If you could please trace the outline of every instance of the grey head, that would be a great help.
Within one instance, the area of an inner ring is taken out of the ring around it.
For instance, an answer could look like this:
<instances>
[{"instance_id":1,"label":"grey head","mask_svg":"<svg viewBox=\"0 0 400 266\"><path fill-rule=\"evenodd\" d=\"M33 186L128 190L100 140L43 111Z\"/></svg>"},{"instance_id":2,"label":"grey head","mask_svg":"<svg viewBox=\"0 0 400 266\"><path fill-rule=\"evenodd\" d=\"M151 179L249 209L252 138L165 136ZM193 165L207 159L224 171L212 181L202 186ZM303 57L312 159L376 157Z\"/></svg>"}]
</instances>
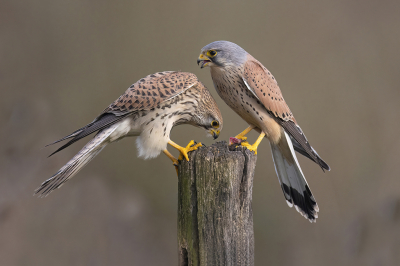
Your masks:
<instances>
[{"instance_id":1,"label":"grey head","mask_svg":"<svg viewBox=\"0 0 400 266\"><path fill-rule=\"evenodd\" d=\"M201 53L197 61L198 65L202 68L207 66L212 67L231 67L229 66L236 67L242 65L247 59L247 52L242 48L236 44L228 41L215 41L205 46L201 49Z\"/></svg>"}]
</instances>

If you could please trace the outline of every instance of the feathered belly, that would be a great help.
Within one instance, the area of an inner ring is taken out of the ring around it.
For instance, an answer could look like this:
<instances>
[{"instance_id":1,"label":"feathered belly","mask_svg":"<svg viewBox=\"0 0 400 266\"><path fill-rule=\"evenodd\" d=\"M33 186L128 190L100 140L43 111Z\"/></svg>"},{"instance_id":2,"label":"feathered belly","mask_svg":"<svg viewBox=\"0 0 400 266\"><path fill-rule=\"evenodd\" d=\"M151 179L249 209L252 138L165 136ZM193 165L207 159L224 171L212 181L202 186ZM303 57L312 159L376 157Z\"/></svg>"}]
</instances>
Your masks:
<instances>
[{"instance_id":1,"label":"feathered belly","mask_svg":"<svg viewBox=\"0 0 400 266\"><path fill-rule=\"evenodd\" d=\"M272 143L277 144L281 137L282 132L282 128L268 112L264 106L252 95L249 94L252 92L244 91L242 92L240 88L239 89L233 88L221 89L217 86L217 91L220 96L232 110L233 110L244 120L250 125L252 125L258 128L266 134L266 136Z\"/></svg>"}]
</instances>

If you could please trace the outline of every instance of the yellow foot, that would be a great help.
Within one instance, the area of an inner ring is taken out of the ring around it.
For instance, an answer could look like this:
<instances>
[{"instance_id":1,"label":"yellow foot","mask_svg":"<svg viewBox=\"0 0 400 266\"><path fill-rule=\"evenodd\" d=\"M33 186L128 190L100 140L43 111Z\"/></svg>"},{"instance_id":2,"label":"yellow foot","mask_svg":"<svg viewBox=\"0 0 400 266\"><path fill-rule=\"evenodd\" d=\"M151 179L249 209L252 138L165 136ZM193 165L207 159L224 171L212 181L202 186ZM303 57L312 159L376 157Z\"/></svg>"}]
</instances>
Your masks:
<instances>
[{"instance_id":1,"label":"yellow foot","mask_svg":"<svg viewBox=\"0 0 400 266\"><path fill-rule=\"evenodd\" d=\"M243 141L246 141L247 139L248 138L244 136L249 133L254 127L255 126L250 126L236 136L234 137Z\"/></svg>"},{"instance_id":2,"label":"yellow foot","mask_svg":"<svg viewBox=\"0 0 400 266\"><path fill-rule=\"evenodd\" d=\"M241 142L241 146L243 146L247 148L248 150L256 152L254 153L257 154L257 146L259 145L255 146L257 145L253 145L249 144L246 140L245 142Z\"/></svg>"},{"instance_id":3,"label":"yellow foot","mask_svg":"<svg viewBox=\"0 0 400 266\"><path fill-rule=\"evenodd\" d=\"M185 147L187 148L181 147L176 147L180 152L180 154L178 158L178 160L183 160L183 157L185 157L187 161L189 161L188 154L188 152L196 150L203 145L200 143L195 144L195 143L192 139L187 146Z\"/></svg>"},{"instance_id":4,"label":"yellow foot","mask_svg":"<svg viewBox=\"0 0 400 266\"><path fill-rule=\"evenodd\" d=\"M178 160L174 158L173 160L172 158L173 165L177 168L179 164L179 161Z\"/></svg>"},{"instance_id":5,"label":"yellow foot","mask_svg":"<svg viewBox=\"0 0 400 266\"><path fill-rule=\"evenodd\" d=\"M241 136L240 134L234 137L243 141L242 142L246 141L247 139L247 137L243 136Z\"/></svg>"},{"instance_id":6,"label":"yellow foot","mask_svg":"<svg viewBox=\"0 0 400 266\"><path fill-rule=\"evenodd\" d=\"M246 141L241 143L241 145L247 148L248 150L253 151L254 151L256 155L257 153L257 149L262 140L265 136L265 133L263 132L261 132L258 138L254 144L252 145L251 145Z\"/></svg>"}]
</instances>

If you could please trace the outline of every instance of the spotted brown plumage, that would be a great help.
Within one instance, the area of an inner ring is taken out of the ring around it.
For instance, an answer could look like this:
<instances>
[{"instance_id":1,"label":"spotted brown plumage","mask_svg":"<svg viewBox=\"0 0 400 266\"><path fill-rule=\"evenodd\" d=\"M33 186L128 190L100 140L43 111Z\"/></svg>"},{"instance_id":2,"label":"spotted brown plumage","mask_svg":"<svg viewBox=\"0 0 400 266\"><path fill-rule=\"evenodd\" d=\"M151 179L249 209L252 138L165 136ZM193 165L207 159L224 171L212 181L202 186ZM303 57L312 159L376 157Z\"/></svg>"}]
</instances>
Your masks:
<instances>
[{"instance_id":1,"label":"spotted brown plumage","mask_svg":"<svg viewBox=\"0 0 400 266\"><path fill-rule=\"evenodd\" d=\"M296 209L311 222L315 222L319 208L309 188L296 157L294 150L307 157L316 163L324 170L330 170L329 166L325 163L309 143L284 99L281 91L275 78L268 69L264 67L261 63L239 46L233 43L225 41L216 41L202 48L198 61L201 67L210 67L211 76L219 96L241 117L248 123L249 127L235 137L242 140L242 145L257 152L257 147L265 136L270 141L275 167L286 201L291 208L294 204ZM251 146L246 140L245 135L253 129L261 133L256 142Z\"/></svg>"},{"instance_id":2,"label":"spotted brown plumage","mask_svg":"<svg viewBox=\"0 0 400 266\"><path fill-rule=\"evenodd\" d=\"M184 91L194 84L199 82L197 78L194 74L190 73L166 71L149 75L143 78L128 88L124 94L120 96L117 100L104 110L103 113L107 113L122 114L136 110L147 109L155 107L163 101L172 97Z\"/></svg>"},{"instance_id":3,"label":"spotted brown plumage","mask_svg":"<svg viewBox=\"0 0 400 266\"><path fill-rule=\"evenodd\" d=\"M286 121L292 120L291 121L295 122L293 115L290 110L283 98L281 91L275 79L269 71L259 62L250 55L248 55L247 61L244 66L243 76L243 80L249 85L248 88L251 88L256 97L263 105L268 111L274 114L274 116Z\"/></svg>"},{"instance_id":4,"label":"spotted brown plumage","mask_svg":"<svg viewBox=\"0 0 400 266\"><path fill-rule=\"evenodd\" d=\"M132 114L140 112L143 115L150 110L160 107L160 104L165 100L172 98L198 83L201 84L195 75L191 73L168 71L164 71L149 75L141 79L132 85L116 100L111 104L91 123L67 136L47 146L57 143L66 139L73 138L73 139L55 151L50 156L64 149L75 142L84 137L113 124ZM167 104L162 107L167 108L171 106Z\"/></svg>"},{"instance_id":5,"label":"spotted brown plumage","mask_svg":"<svg viewBox=\"0 0 400 266\"><path fill-rule=\"evenodd\" d=\"M34 193L42 196L46 196L55 189L60 187L80 170L108 144L129 136L137 136L138 156L146 159L156 157L163 151L176 165L179 161L167 151L167 143L180 151L180 159L188 159L187 152L198 148L201 144L196 144L192 141L184 148L170 140L170 132L174 126L182 124L190 124L204 129L214 138L218 137L223 125L222 116L214 100L206 87L191 73L167 71L149 75L141 79L131 86L115 101L104 110L94 121L52 144L65 140L70 139L67 143L55 151L52 155L67 147L80 139L93 133L98 132L95 137L91 140L63 167L54 175L43 183Z\"/></svg>"}]
</instances>

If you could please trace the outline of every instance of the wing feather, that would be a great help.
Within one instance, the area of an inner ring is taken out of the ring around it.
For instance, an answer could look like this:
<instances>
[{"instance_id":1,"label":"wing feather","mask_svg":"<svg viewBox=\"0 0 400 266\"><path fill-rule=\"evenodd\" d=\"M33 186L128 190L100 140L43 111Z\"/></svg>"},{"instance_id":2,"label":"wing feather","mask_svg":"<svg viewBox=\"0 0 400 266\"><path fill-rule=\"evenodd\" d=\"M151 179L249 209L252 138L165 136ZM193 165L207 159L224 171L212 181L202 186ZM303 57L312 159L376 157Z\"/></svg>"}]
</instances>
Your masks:
<instances>
[{"instance_id":1,"label":"wing feather","mask_svg":"<svg viewBox=\"0 0 400 266\"><path fill-rule=\"evenodd\" d=\"M48 145L47 146L72 138L72 139L55 151L49 157L62 150L79 140L93 133L103 129L119 121L128 116L138 112L155 108L163 102L171 99L179 95L199 82L196 76L192 73L182 72L167 71L151 74L141 79L128 88L123 94L103 111L93 122L54 142Z\"/></svg>"},{"instance_id":2,"label":"wing feather","mask_svg":"<svg viewBox=\"0 0 400 266\"><path fill-rule=\"evenodd\" d=\"M125 114L127 113L154 108L163 102L174 97L188 89L198 82L197 78L194 74L185 72L177 72L168 71L164 72L161 72L149 75L141 79L128 88L123 95L122 95L102 112L104 113Z\"/></svg>"},{"instance_id":3,"label":"wing feather","mask_svg":"<svg viewBox=\"0 0 400 266\"><path fill-rule=\"evenodd\" d=\"M280 124L285 130L297 142L295 146L296 151L304 155L312 160L319 165L323 169L330 170L329 165L324 161L322 159L310 145L305 135L299 126L284 99L281 91L276 80L268 70L258 61L249 55L249 58L245 64L243 80L248 89L251 91L264 106L278 124Z\"/></svg>"},{"instance_id":4,"label":"wing feather","mask_svg":"<svg viewBox=\"0 0 400 266\"><path fill-rule=\"evenodd\" d=\"M295 121L294 117L288 106L283 98L281 91L275 79L272 75L261 63L254 59L252 60L248 60L244 67L244 74L243 78L246 84L264 106L267 110L274 114L274 116L279 118L285 121Z\"/></svg>"}]
</instances>

